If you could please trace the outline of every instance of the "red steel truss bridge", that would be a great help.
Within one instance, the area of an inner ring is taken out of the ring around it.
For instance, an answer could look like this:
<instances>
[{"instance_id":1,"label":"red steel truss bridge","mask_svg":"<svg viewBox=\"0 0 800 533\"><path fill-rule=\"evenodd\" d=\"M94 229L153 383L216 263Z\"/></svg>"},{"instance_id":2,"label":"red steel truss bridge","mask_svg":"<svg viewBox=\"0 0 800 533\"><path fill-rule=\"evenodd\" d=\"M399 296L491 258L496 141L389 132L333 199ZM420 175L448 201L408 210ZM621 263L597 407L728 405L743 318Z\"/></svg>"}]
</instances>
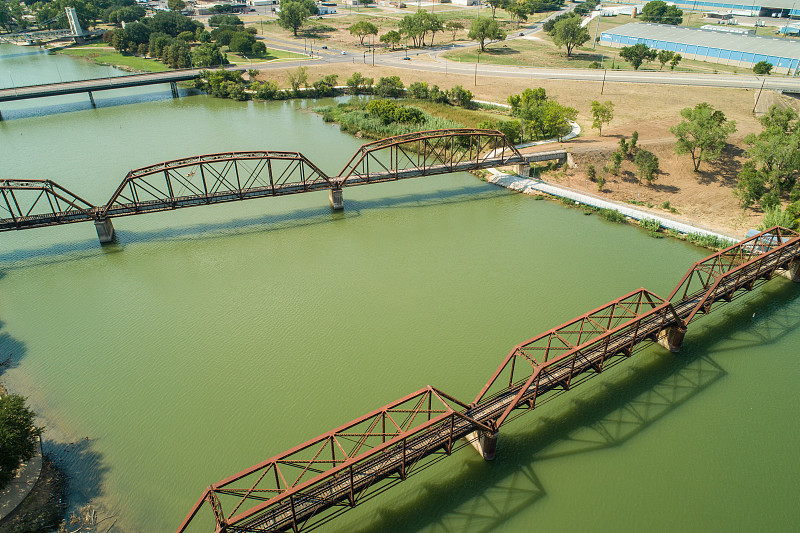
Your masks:
<instances>
[{"instance_id":1,"label":"red steel truss bridge","mask_svg":"<svg viewBox=\"0 0 800 533\"><path fill-rule=\"evenodd\" d=\"M654 342L678 353L689 323L699 315L708 313L780 274L800 283L800 233L776 226L694 263L666 299L642 287L613 300L574 319L514 346L474 399L469 404L429 385L304 443L207 487L176 531L187 532L203 508L210 509L202 530L218 533L306 531L314 529L407 478L410 474L470 443L489 461L494 458L499 429L509 420L534 409L553 394L576 387L612 365L624 361Z\"/></svg>"},{"instance_id":2,"label":"red steel truss bridge","mask_svg":"<svg viewBox=\"0 0 800 533\"><path fill-rule=\"evenodd\" d=\"M299 152L269 151L231 152L196 156L168 161L130 171L105 205L96 206L50 180L0 180L0 231L18 230L80 222L94 221L101 242L110 242L115 237L111 218L250 199L327 190L333 209L343 209L342 189L346 187L515 164L524 166L527 160L502 133L494 130L470 129L449 129L417 132L371 142L360 147L337 176L330 176Z\"/></svg>"}]
</instances>

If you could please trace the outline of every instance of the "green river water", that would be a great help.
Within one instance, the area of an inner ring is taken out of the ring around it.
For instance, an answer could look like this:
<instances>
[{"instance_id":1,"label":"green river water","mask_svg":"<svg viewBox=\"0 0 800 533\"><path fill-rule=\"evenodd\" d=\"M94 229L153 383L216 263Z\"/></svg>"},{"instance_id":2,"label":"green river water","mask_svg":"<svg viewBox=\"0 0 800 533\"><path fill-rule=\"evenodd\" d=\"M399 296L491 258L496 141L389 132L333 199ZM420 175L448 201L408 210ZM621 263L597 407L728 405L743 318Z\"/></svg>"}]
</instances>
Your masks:
<instances>
[{"instance_id":1,"label":"green river water","mask_svg":"<svg viewBox=\"0 0 800 533\"><path fill-rule=\"evenodd\" d=\"M114 531L173 531L207 485L430 383L469 403L513 345L643 285L664 297L705 250L672 240L650 238L645 232L489 185L466 173L345 190L345 212L333 215L324 192L115 219L119 243L100 247L91 223L2 234L0 249L0 359L12 358L1 379L11 391L25 394L47 428L45 448L72 477L70 505L90 502L117 521ZM800 398L796 386L800 372L800 286L780 278L692 325L679 356L655 346L502 428L496 461L486 464L468 447L323 527L327 532L728 531L796 531L800 518ZM167 86L96 94L98 109L90 109L86 95L0 105L0 178L50 178L97 204L105 203L129 169L187 155L245 149L300 150L327 172L336 173L360 143L307 110L310 102L238 103L195 94L172 100ZM108 75L109 69L24 48L0 46L0 86L21 85L65 79Z\"/></svg>"}]
</instances>

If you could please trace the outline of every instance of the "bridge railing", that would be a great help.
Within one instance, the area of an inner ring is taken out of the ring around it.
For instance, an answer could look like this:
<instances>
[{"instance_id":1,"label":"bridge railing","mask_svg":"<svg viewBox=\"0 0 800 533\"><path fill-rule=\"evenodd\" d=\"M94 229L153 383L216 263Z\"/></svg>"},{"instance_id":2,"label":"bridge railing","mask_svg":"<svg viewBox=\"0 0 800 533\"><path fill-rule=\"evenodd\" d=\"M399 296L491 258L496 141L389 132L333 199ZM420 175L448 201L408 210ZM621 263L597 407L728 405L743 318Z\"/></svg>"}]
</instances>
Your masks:
<instances>
[{"instance_id":1,"label":"bridge railing","mask_svg":"<svg viewBox=\"0 0 800 533\"><path fill-rule=\"evenodd\" d=\"M441 172L442 167L450 171L476 169L523 161L523 157L505 135L495 130L462 128L422 131L386 138L363 145L344 166L338 177L340 185L365 183L395 179L409 175L420 176Z\"/></svg>"},{"instance_id":2,"label":"bridge railing","mask_svg":"<svg viewBox=\"0 0 800 533\"><path fill-rule=\"evenodd\" d=\"M77 221L88 221L96 219L98 208L70 191L49 180L18 180L2 179L0 183L0 194L2 198L0 205L0 229L20 229Z\"/></svg>"},{"instance_id":3,"label":"bridge railing","mask_svg":"<svg viewBox=\"0 0 800 533\"><path fill-rule=\"evenodd\" d=\"M333 183L326 174L299 152L275 151L252 151L209 154L173 160L132 170L128 173L101 212L101 217L116 216L186 207L194 205L245 199L258 192L262 196L283 194L287 189L293 192L332 188Z\"/></svg>"},{"instance_id":4,"label":"bridge railing","mask_svg":"<svg viewBox=\"0 0 800 533\"><path fill-rule=\"evenodd\" d=\"M688 324L698 312L708 313L712 304L722 299L729 301L738 289L752 289L754 283L761 277L771 277L777 269L784 268L797 256L800 249L800 235L796 232L779 226L775 226L707 257L693 264L667 299L672 302L692 305L686 320Z\"/></svg>"},{"instance_id":5,"label":"bridge railing","mask_svg":"<svg viewBox=\"0 0 800 533\"><path fill-rule=\"evenodd\" d=\"M513 400L507 403L502 413L493 424L498 429L514 410L524 405L533 408L539 395L560 386L568 390L574 378L590 368L600 373L607 360L618 355L630 356L635 346L646 339L655 341L664 327L683 324L670 303L648 290L640 288L562 325L547 331L514 347L476 397L472 405L490 403L494 399L509 395L508 391L516 391Z\"/></svg>"},{"instance_id":6,"label":"bridge railing","mask_svg":"<svg viewBox=\"0 0 800 533\"><path fill-rule=\"evenodd\" d=\"M393 470L402 479L419 459L439 447L449 454L454 442L469 430L489 428L462 413L468 407L447 394L428 386L320 436L210 486L203 494L177 531L183 533L203 505L210 505L218 530L237 531L274 530L292 527L297 531L302 529L307 520L321 509L343 502L352 507L357 504L362 494Z\"/></svg>"}]
</instances>

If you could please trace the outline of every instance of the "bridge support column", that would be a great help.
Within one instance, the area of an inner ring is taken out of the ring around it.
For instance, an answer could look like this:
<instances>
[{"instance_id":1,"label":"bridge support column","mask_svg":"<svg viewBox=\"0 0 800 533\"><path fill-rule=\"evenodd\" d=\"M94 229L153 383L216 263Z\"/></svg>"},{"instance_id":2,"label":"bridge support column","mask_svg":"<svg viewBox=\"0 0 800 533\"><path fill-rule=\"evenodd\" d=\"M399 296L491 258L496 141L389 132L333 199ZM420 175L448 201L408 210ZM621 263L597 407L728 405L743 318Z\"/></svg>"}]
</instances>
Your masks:
<instances>
[{"instance_id":1,"label":"bridge support column","mask_svg":"<svg viewBox=\"0 0 800 533\"><path fill-rule=\"evenodd\" d=\"M785 270L778 271L779 275L780 275L795 282L800 283L800 259L796 259L788 266L789 267Z\"/></svg>"},{"instance_id":2,"label":"bridge support column","mask_svg":"<svg viewBox=\"0 0 800 533\"><path fill-rule=\"evenodd\" d=\"M99 219L94 222L100 243L108 243L113 241L115 237L115 230L113 226L112 222L110 218L106 218L104 219Z\"/></svg>"},{"instance_id":3,"label":"bridge support column","mask_svg":"<svg viewBox=\"0 0 800 533\"><path fill-rule=\"evenodd\" d=\"M172 81L174 82L170 82L170 85L173 98L179 98L179 94L178 89L176 82Z\"/></svg>"},{"instance_id":4,"label":"bridge support column","mask_svg":"<svg viewBox=\"0 0 800 533\"><path fill-rule=\"evenodd\" d=\"M495 459L496 451L496 447L498 436L498 431L490 432L477 430L471 433L466 436L466 440L477 450L486 461L491 461Z\"/></svg>"},{"instance_id":5,"label":"bridge support column","mask_svg":"<svg viewBox=\"0 0 800 533\"><path fill-rule=\"evenodd\" d=\"M96 107L95 101L94 100L93 95L91 91L88 91L88 96L89 96L92 107Z\"/></svg>"},{"instance_id":6,"label":"bridge support column","mask_svg":"<svg viewBox=\"0 0 800 533\"><path fill-rule=\"evenodd\" d=\"M530 177L530 164L526 162L525 163L521 163L514 165L514 171L519 175L525 177Z\"/></svg>"},{"instance_id":7,"label":"bridge support column","mask_svg":"<svg viewBox=\"0 0 800 533\"><path fill-rule=\"evenodd\" d=\"M329 201L332 209L336 211L343 210L344 207L343 202L343 194L342 189L329 189Z\"/></svg>"},{"instance_id":8,"label":"bridge support column","mask_svg":"<svg viewBox=\"0 0 800 533\"><path fill-rule=\"evenodd\" d=\"M680 349L687 330L686 327L676 326L671 326L666 328L659 333L657 343L674 353L678 353Z\"/></svg>"}]
</instances>

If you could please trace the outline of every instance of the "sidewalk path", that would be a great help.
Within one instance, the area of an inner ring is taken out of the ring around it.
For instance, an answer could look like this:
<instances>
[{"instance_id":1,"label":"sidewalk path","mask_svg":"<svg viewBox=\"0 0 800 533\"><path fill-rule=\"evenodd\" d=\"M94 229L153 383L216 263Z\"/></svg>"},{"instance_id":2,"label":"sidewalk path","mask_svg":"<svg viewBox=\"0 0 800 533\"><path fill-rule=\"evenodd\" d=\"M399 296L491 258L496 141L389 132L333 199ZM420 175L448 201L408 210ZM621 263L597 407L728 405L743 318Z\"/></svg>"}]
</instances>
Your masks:
<instances>
[{"instance_id":1,"label":"sidewalk path","mask_svg":"<svg viewBox=\"0 0 800 533\"><path fill-rule=\"evenodd\" d=\"M34 457L20 466L14 479L2 490L0 490L0 522L13 512L25 499L31 491L39 478L42 466L41 440L39 440Z\"/></svg>"}]
</instances>

